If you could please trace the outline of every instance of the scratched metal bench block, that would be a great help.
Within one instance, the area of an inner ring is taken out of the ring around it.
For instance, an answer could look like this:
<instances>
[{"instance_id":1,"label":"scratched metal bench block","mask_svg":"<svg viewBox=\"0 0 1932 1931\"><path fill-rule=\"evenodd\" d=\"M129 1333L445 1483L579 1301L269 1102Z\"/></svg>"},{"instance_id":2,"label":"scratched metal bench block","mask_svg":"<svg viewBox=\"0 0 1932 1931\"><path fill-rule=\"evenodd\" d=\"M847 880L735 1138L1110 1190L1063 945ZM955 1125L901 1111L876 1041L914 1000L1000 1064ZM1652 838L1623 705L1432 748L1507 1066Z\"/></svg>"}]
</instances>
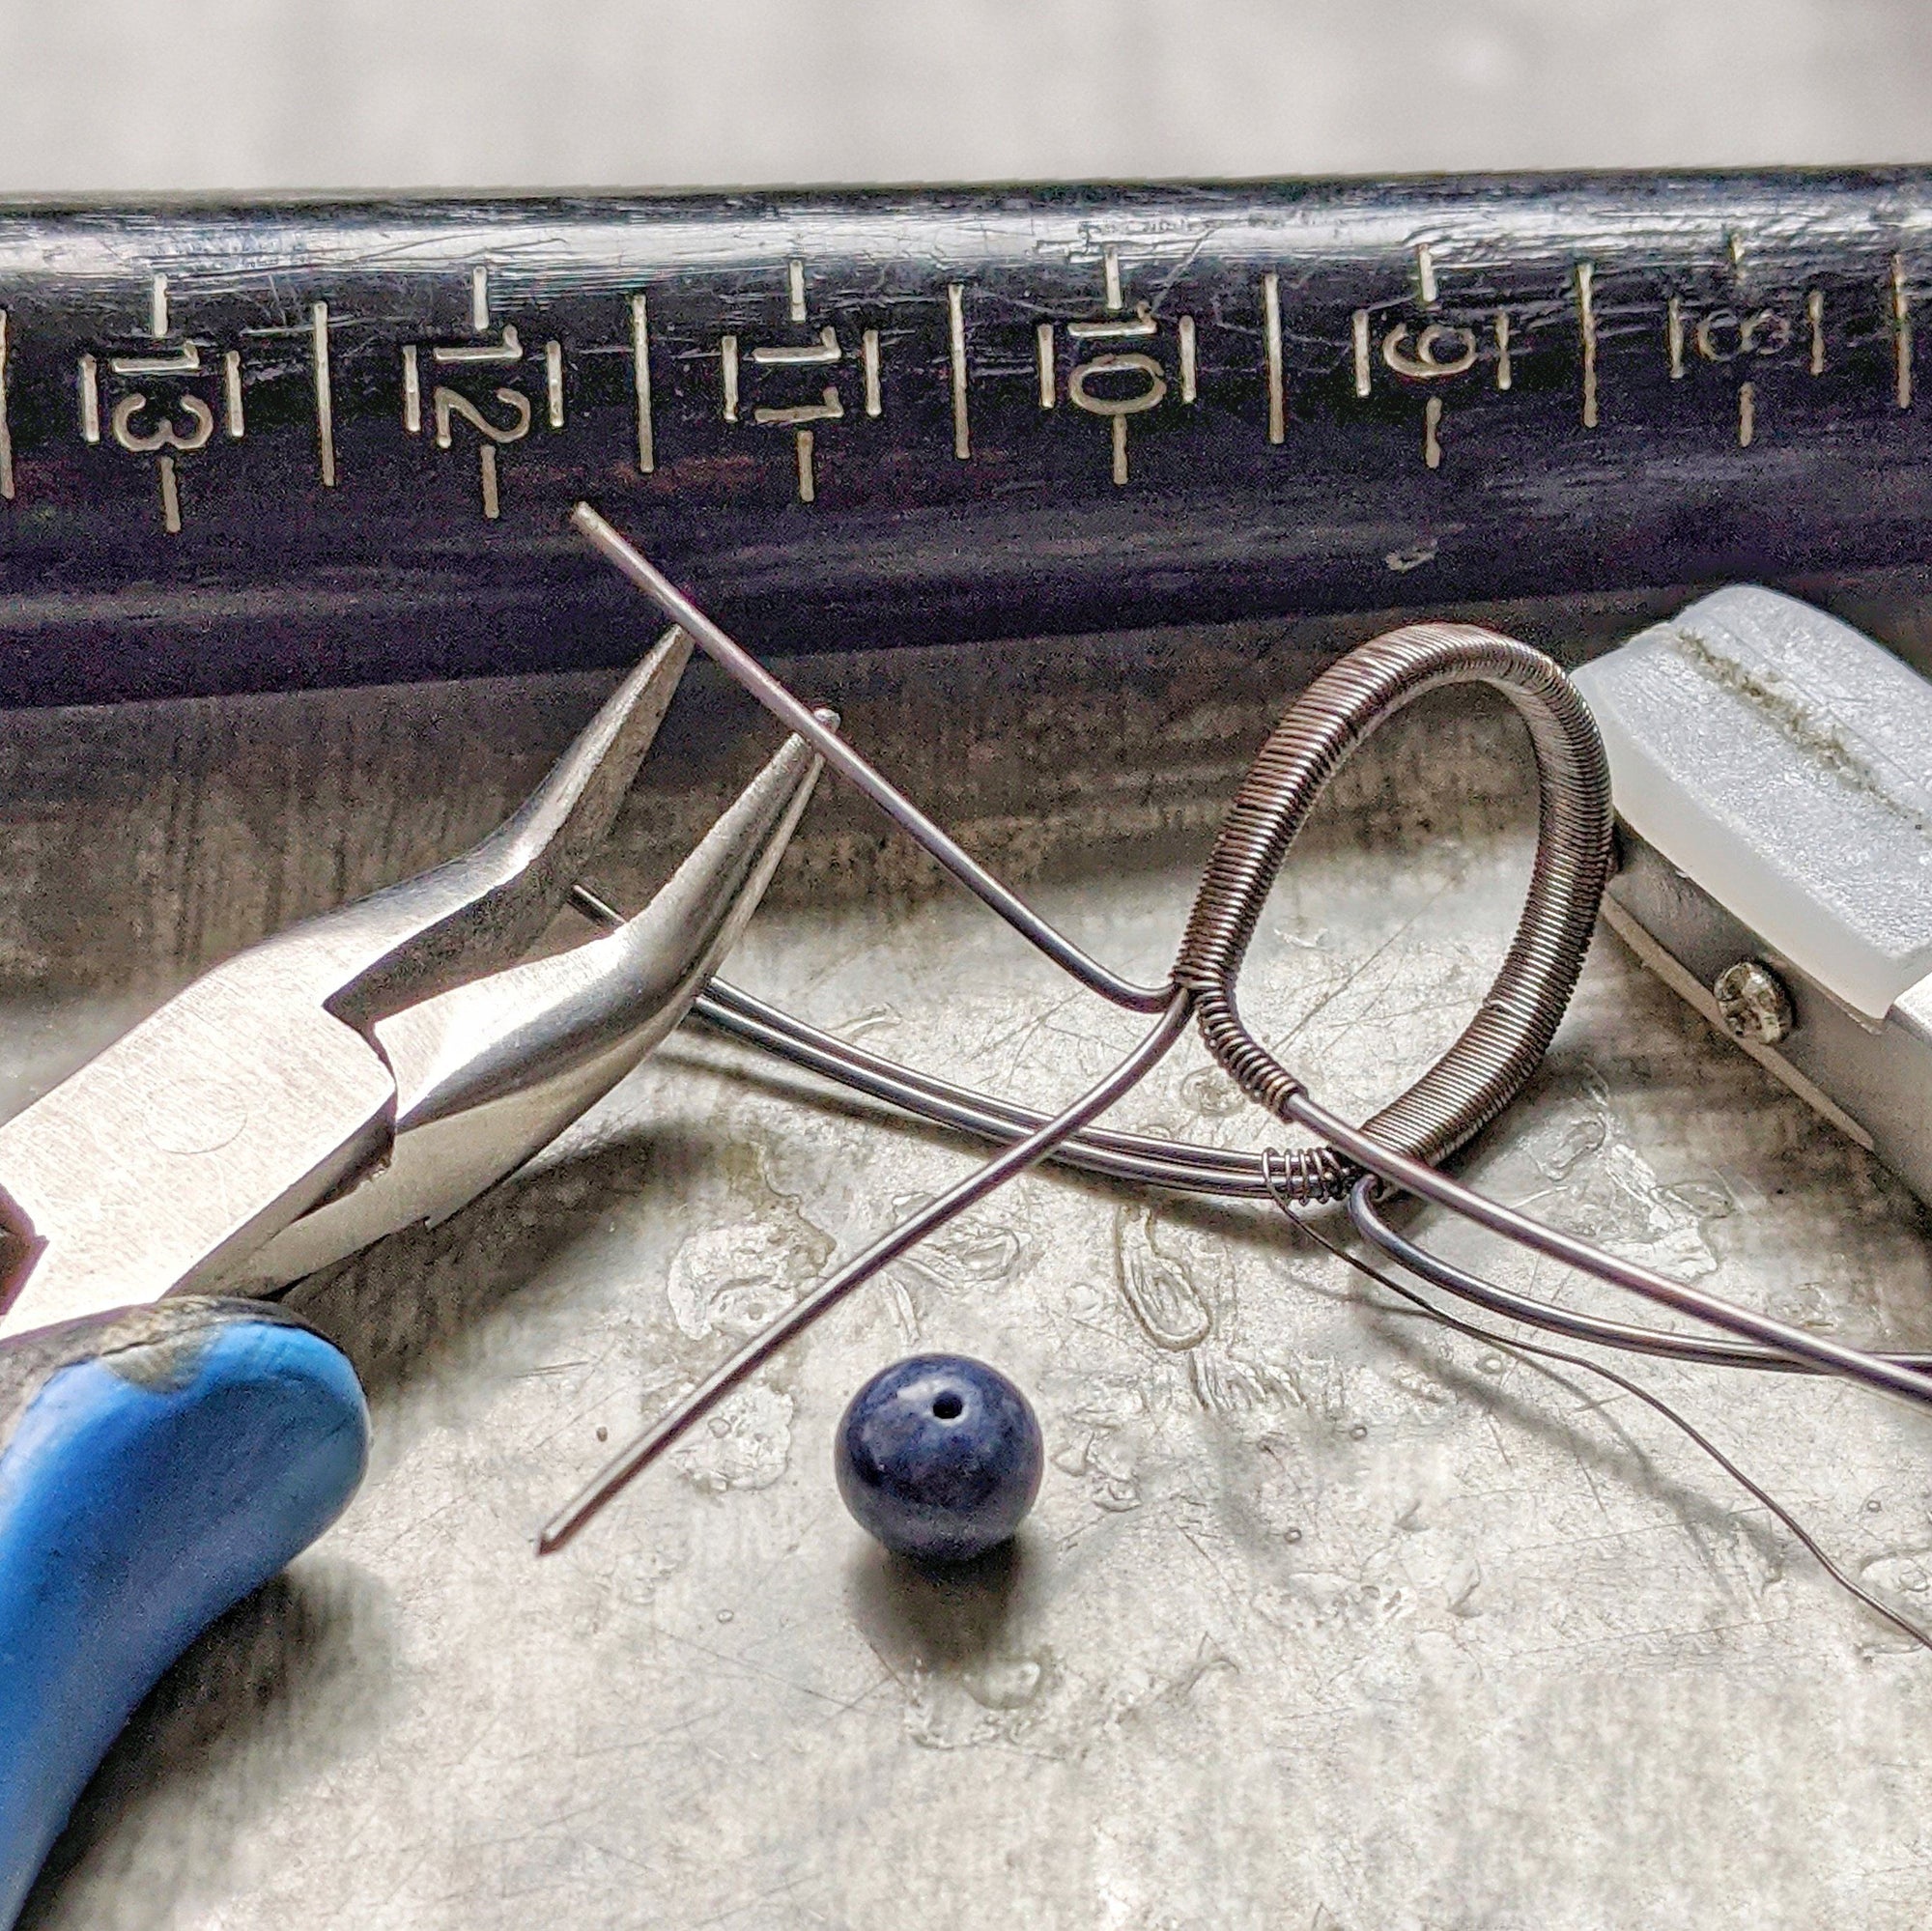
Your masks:
<instances>
[{"instance_id":1,"label":"scratched metal bench block","mask_svg":"<svg viewBox=\"0 0 1932 1931\"><path fill-rule=\"evenodd\" d=\"M301 1312L349 1346L372 1396L379 1456L362 1500L320 1548L191 1652L111 1759L33 1905L35 1931L142 1925L519 1931L531 1922L859 1922L915 1898L978 1900L1044 1926L1588 1922L1607 1911L1720 1926L1855 1909L1872 1924L1913 1922L1921 1875L1900 1848L1932 1790L1914 1742L1932 1716L1922 1666L1635 1406L1379 1308L1344 1268L1265 1214L1039 1173L1000 1195L818 1328L563 1558L531 1559L534 1527L623 1437L825 1266L967 1169L978 1151L870 1114L695 1033L678 1038L538 1163L437 1230L405 1235L297 1292ZM156 993L255 931L461 846L565 742L597 695L582 678L0 719L10 849L1 1038L15 1102L125 1020L129 980ZM803 690L1075 932L1125 964L1165 962L1225 799L1285 696L1335 641L1331 629L1256 627L1002 647L951 666L883 652L796 667ZM1908 1192L1605 942L1536 1087L1473 1150L1465 1171L1492 1193L1652 1264L1844 1338L1926 1346L1932 1257ZM1432 701L1400 719L1347 770L1271 901L1244 988L1267 1037L1338 1106L1366 1109L1439 1051L1489 980L1518 904L1530 844L1528 762L1511 723L1479 703ZM881 1051L1041 1103L1091 1079L1135 1026L1084 1003L826 785L733 969L741 982ZM925 1345L966 1348L1014 1375L1039 1408L1050 1459L1038 1507L1014 1555L940 1583L887 1563L844 1516L830 1476L831 1432L851 1390L884 1362ZM1714 1433L1870 1585L1910 1606L1929 1588L1922 1425L1899 1407L1792 1382L1663 1365L1639 1372ZM629 903L766 747L747 708L701 676L675 710L599 887ZM1197 1053L1164 1067L1121 1123L1253 1145L1258 1119ZM1658 611L1574 606L1487 614L1545 640L1601 648ZM1529 1293L1563 1291L1547 1269L1438 1227L1445 1247ZM1692 1837L1754 1845L1753 1879L1653 1855ZM1771 1789L1812 1827L1766 1838Z\"/></svg>"}]
</instances>

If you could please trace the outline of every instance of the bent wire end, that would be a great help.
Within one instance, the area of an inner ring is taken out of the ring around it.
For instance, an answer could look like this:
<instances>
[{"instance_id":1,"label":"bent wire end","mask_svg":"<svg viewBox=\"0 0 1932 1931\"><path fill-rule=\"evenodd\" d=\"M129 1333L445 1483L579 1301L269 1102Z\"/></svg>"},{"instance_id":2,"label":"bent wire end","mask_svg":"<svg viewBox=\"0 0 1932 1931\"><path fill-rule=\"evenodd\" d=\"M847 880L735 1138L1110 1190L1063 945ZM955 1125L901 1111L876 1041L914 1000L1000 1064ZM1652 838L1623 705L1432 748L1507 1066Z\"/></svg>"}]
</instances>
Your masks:
<instances>
[{"instance_id":1,"label":"bent wire end","mask_svg":"<svg viewBox=\"0 0 1932 1931\"><path fill-rule=\"evenodd\" d=\"M570 517L571 526L648 598L727 673L790 730L813 746L826 762L867 795L959 882L1028 941L1085 986L1126 1009L1151 1013L1165 1008L1173 986L1144 987L1113 972L1073 944L977 861L845 740L820 725L805 704L693 602L587 502L579 501Z\"/></svg>"}]
</instances>

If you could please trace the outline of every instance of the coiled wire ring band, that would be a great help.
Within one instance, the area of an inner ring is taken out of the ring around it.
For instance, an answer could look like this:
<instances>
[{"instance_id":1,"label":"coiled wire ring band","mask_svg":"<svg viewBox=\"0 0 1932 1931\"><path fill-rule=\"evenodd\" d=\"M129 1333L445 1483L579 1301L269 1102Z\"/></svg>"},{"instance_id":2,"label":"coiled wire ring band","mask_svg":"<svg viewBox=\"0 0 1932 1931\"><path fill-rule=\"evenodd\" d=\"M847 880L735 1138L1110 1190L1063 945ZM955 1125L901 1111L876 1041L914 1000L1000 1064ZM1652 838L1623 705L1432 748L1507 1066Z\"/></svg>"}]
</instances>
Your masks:
<instances>
[{"instance_id":1,"label":"coiled wire ring band","mask_svg":"<svg viewBox=\"0 0 1932 1931\"><path fill-rule=\"evenodd\" d=\"M1420 696L1447 685L1478 682L1497 690L1522 718L1530 733L1539 782L1538 841L1524 906L1503 965L1471 1020L1448 1050L1421 1078L1364 1125L1363 1131L1392 1150L1434 1165L1493 1120L1521 1090L1542 1058L1575 989L1611 864L1611 790L1605 752L1590 712L1557 666L1540 651L1479 626L1421 623L1389 632L1358 649L1321 675L1283 717L1250 768L1224 822L1190 913L1173 978L1193 994L1200 1032L1213 1057L1249 1097L1286 1121L1286 1099L1307 1089L1248 1032L1239 1014L1235 985L1264 901L1312 809L1340 766L1375 727ZM1278 1154L1284 1195L1302 1203L1342 1199L1360 1170L1323 1145Z\"/></svg>"},{"instance_id":2,"label":"coiled wire ring band","mask_svg":"<svg viewBox=\"0 0 1932 1931\"><path fill-rule=\"evenodd\" d=\"M1749 1343L1773 1359L1829 1371L1932 1406L1932 1378L1916 1360L1871 1354L1735 1304L1612 1254L1465 1188L1433 1165L1492 1119L1523 1086L1552 1036L1578 976L1610 864L1610 794L1603 747L1585 707L1552 662L1517 642L1472 626L1418 625L1376 639L1317 681L1273 732L1245 779L1205 872L1171 980L1145 988L1092 958L986 870L583 503L573 525L768 708L920 842L954 878L1080 984L1128 1010L1160 1014L1154 1027L1096 1083L1050 1119L862 1054L740 994L711 1010L754 1024L748 1036L905 1108L1005 1143L1005 1150L810 1289L613 1458L543 1531L538 1548L554 1550L785 1343L935 1231L1038 1160L1059 1156L1189 1191L1251 1193L1251 1178L1286 1206L1337 1197L1349 1183L1349 1159L1361 1161L1386 1181L1536 1252ZM1340 764L1378 722L1427 691L1458 681L1492 684L1526 722L1536 757L1540 796L1538 845L1525 905L1500 973L1463 1036L1421 1080L1362 1128L1330 1112L1245 1031L1234 986L1265 898L1308 813ZM1240 1089L1278 1117L1306 1125L1327 1143L1297 1154L1243 1155L1089 1129L1163 1059L1192 1016ZM1414 1249L1412 1264L1433 1280L1445 1276ZM1539 1304L1517 1297L1511 1312L1534 1316Z\"/></svg>"}]
</instances>

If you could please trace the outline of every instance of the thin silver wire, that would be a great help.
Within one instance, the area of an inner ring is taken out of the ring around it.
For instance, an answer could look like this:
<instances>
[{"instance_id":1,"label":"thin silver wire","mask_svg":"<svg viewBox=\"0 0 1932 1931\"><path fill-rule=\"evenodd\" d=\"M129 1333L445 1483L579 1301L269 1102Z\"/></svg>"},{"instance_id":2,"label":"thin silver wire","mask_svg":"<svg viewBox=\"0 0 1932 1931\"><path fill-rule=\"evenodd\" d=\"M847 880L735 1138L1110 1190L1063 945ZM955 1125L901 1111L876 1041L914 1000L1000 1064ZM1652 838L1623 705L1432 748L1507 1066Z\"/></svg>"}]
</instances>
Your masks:
<instances>
[{"instance_id":1,"label":"thin silver wire","mask_svg":"<svg viewBox=\"0 0 1932 1931\"><path fill-rule=\"evenodd\" d=\"M1603 1362L1484 1327L1448 1312L1335 1241L1283 1194L1276 1176L1280 1161L1270 1149L1255 1154L1086 1128L1044 1155L1057 1163L1195 1194L1269 1198L1300 1232L1429 1320L1513 1355L1546 1376L1551 1361L1578 1368L1626 1391L1668 1422L1788 1530L1839 1587L1918 1645L1932 1650L1932 1634L1883 1602L1843 1568L1792 1512L1669 1403ZM718 1030L913 1115L997 1141L1011 1141L1047 1123L1046 1117L855 1048L716 979L695 1009ZM1350 1193L1350 1212L1359 1232L1406 1267L1436 1286L1518 1320L1603 1346L1697 1364L1780 1372L1827 1372L1747 1343L1712 1341L1594 1317L1509 1291L1430 1254L1387 1226L1374 1206L1375 1179L1366 1175ZM622 915L582 886L572 895L580 908L602 923L620 924ZM1887 1358L1932 1368L1932 1356L1906 1354ZM1107 1150L1118 1147L1139 1150L1133 1158Z\"/></svg>"},{"instance_id":2,"label":"thin silver wire","mask_svg":"<svg viewBox=\"0 0 1932 1931\"><path fill-rule=\"evenodd\" d=\"M1067 939L976 861L856 751L692 602L587 503L579 502L572 514L572 525L616 569L656 603L714 662L875 804L962 884L1020 934L1088 988L1129 1010L1159 1012L1170 1003L1171 984L1146 988L1110 971Z\"/></svg>"},{"instance_id":3,"label":"thin silver wire","mask_svg":"<svg viewBox=\"0 0 1932 1931\"><path fill-rule=\"evenodd\" d=\"M877 1056L810 1026L719 979L693 1008L697 1017L715 1030L914 1116L997 1143L1009 1142L1045 1122L1045 1115ZM1751 1343L1719 1340L1606 1319L1511 1291L1439 1258L1390 1228L1374 1203L1375 1180L1367 1176L1350 1193L1350 1214L1364 1237L1432 1284L1488 1309L1574 1339L1696 1364L1785 1373L1830 1373L1830 1369ZM1216 1149L1153 1137L1089 1129L1070 1137L1047 1157L1055 1164L1178 1192L1226 1198L1278 1199L1273 1153ZM1886 1350L1874 1358L1932 1372L1932 1353ZM620 915L586 891L579 891L579 903L604 923L620 923Z\"/></svg>"},{"instance_id":4,"label":"thin silver wire","mask_svg":"<svg viewBox=\"0 0 1932 1931\"><path fill-rule=\"evenodd\" d=\"M1350 1192L1348 1210L1357 1231L1400 1264L1435 1286L1494 1312L1577 1339L1635 1352L1695 1364L1788 1373L1819 1374L1832 1372L1816 1363L1791 1359L1780 1352L1747 1343L1713 1340L1612 1320L1526 1296L1467 1271L1396 1232L1382 1217L1375 1198L1378 1182L1366 1175ZM1932 1354L1886 1351L1874 1357L1923 1370L1932 1370Z\"/></svg>"},{"instance_id":5,"label":"thin silver wire","mask_svg":"<svg viewBox=\"0 0 1932 1931\"><path fill-rule=\"evenodd\" d=\"M1115 1103L1157 1064L1185 1030L1191 1015L1191 996L1177 990L1154 1027L1131 1053L1067 1109L968 1176L815 1288L717 1369L668 1414L618 1452L541 1531L537 1552L545 1555L564 1547L596 1513L778 1350L895 1259L1014 1176L1042 1159L1062 1141Z\"/></svg>"},{"instance_id":6,"label":"thin silver wire","mask_svg":"<svg viewBox=\"0 0 1932 1931\"><path fill-rule=\"evenodd\" d=\"M1920 1646L1932 1652L1932 1633L1898 1612L1855 1579L1817 1541L1789 1509L1753 1479L1677 1409L1637 1382L1603 1363L1548 1345L1503 1335L1446 1312L1398 1280L1339 1245L1276 1191L1275 1204L1297 1228L1337 1258L1398 1296L1429 1320L1523 1360L1527 1366L1563 1383L1542 1363L1555 1361L1583 1370L1629 1393L1671 1424L1780 1522L1840 1588Z\"/></svg>"},{"instance_id":7,"label":"thin silver wire","mask_svg":"<svg viewBox=\"0 0 1932 1931\"><path fill-rule=\"evenodd\" d=\"M1932 1404L1932 1374L1833 1341L1727 1301L1593 1246L1475 1192L1423 1163L1386 1150L1302 1092L1290 1096L1286 1109L1293 1118L1361 1167L1402 1190L1446 1207L1518 1244L1724 1331L1755 1341L1792 1360L1808 1364L1922 1403Z\"/></svg>"},{"instance_id":8,"label":"thin silver wire","mask_svg":"<svg viewBox=\"0 0 1932 1931\"><path fill-rule=\"evenodd\" d=\"M730 1391L816 1319L940 1225L1027 1167L1059 1152L1080 1162L1139 1163L1151 1156L1125 1135L1069 1148L1084 1128L1133 1087L1175 1043L1192 1016L1198 993L1173 980L1159 991L1137 986L1091 959L982 867L687 598L586 503L572 515L575 527L748 691L875 802L979 898L1083 984L1131 1010L1161 1009L1160 1021L1129 1056L1063 1114L1029 1129L1024 1111L957 1090L847 1048L830 1055L786 1016L736 993L709 1003L736 1031L776 1046L789 1030L787 1057L813 1056L836 1078L840 1062L881 1096L916 1112L943 1108L966 1130L1015 1143L807 1295L611 1460L541 1532L539 1553L560 1549L608 1502ZM1255 1047L1268 1066L1270 1111L1310 1129L1336 1156L1393 1186L1452 1209L1493 1233L1779 1355L1892 1393L1932 1405L1932 1376L1904 1359L1881 1357L1816 1336L1606 1253L1473 1192L1425 1162L1383 1145L1317 1103L1298 1080ZM1156 1160L1195 1175L1194 1187L1234 1173L1214 1151L1157 1143ZM1340 738L1310 764L1317 789L1344 754L1347 742ZM1221 985L1221 1030L1228 1033L1233 1012L1230 985ZM1264 1155L1258 1168L1265 1191L1280 1200ZM1204 912L1199 898L1189 934Z\"/></svg>"}]
</instances>

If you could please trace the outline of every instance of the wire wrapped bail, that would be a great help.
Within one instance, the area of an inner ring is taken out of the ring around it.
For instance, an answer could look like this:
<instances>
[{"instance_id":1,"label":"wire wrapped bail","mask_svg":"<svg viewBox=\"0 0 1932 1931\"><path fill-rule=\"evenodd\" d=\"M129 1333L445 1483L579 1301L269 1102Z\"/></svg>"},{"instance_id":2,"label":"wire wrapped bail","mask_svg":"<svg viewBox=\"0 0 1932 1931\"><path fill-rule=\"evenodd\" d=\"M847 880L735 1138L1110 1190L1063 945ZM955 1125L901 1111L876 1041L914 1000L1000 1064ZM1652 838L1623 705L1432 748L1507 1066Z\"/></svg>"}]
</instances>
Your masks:
<instances>
[{"instance_id":1,"label":"wire wrapped bail","mask_svg":"<svg viewBox=\"0 0 1932 1931\"><path fill-rule=\"evenodd\" d=\"M1481 626L1430 623L1398 628L1363 645L1321 674L1283 717L1254 760L1225 819L1195 899L1176 963L1174 980L1192 992L1200 1032L1213 1057L1244 1093L1280 1119L1303 1083L1253 1036L1238 1013L1236 983L1265 899L1309 814L1336 772L1374 728L1414 699L1442 686L1476 682L1496 689L1521 716L1531 736L1539 785L1538 841L1523 909L1503 964L1468 1025L1435 1064L1362 1129L1394 1150L1434 1164L1492 1122L1522 1089L1545 1053L1577 985L1611 865L1611 784L1601 737L1583 700L1551 658ZM1298 1203L1340 1200L1356 1175L1353 1164L1325 1145L1278 1155L1282 1192Z\"/></svg>"}]
</instances>

